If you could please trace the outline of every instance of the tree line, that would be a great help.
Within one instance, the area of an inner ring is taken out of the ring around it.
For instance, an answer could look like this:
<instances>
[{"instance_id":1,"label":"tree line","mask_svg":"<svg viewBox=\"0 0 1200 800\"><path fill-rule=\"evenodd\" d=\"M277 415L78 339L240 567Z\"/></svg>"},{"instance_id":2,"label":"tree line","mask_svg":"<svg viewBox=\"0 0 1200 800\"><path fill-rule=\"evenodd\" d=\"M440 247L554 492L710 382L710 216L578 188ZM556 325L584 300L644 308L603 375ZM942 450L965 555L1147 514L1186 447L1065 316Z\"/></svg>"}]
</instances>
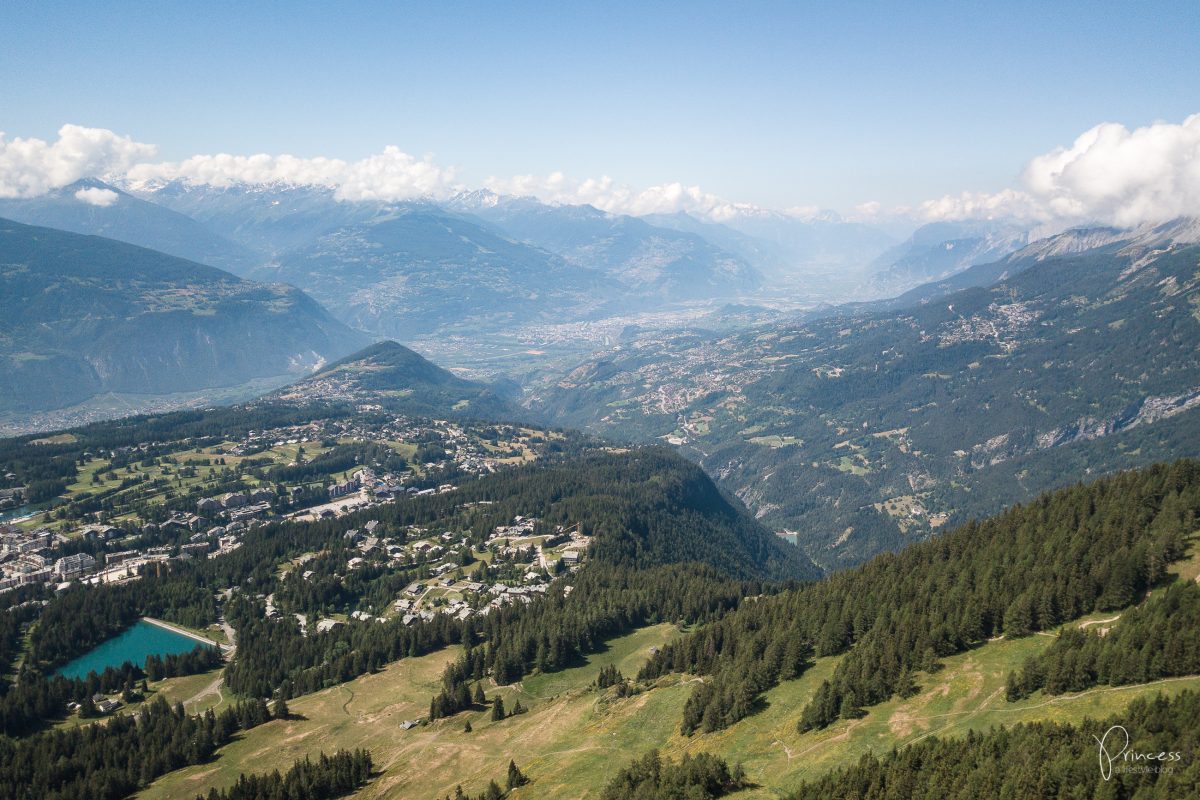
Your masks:
<instances>
[{"instance_id":1,"label":"tree line","mask_svg":"<svg viewBox=\"0 0 1200 800\"><path fill-rule=\"evenodd\" d=\"M149 785L158 776L179 768L205 762L240 730L247 730L271 719L263 701L243 702L218 714L186 715L181 704L171 706L160 696L145 704L135 715L119 714L107 722L51 731L19 739L0 738L0 796L17 800L117 800Z\"/></svg>"},{"instance_id":2,"label":"tree line","mask_svg":"<svg viewBox=\"0 0 1200 800\"><path fill-rule=\"evenodd\" d=\"M618 771L605 787L600 800L627 800L632 797L641 800L712 800L737 791L750 785L740 764L730 769L726 761L709 753L700 753L694 756L685 753L679 761L661 757L655 749Z\"/></svg>"},{"instance_id":3,"label":"tree line","mask_svg":"<svg viewBox=\"0 0 1200 800\"><path fill-rule=\"evenodd\" d=\"M1156 698L1135 700L1126 711L1102 721L1088 719L1078 726L1046 722L1018 724L1010 729L1002 726L983 733L969 731L965 737L929 738L883 755L865 753L855 765L834 770L805 784L789 796L789 800L908 800L915 797L935 797L941 800L976 800L980 798L1123 798L1170 799L1200 796L1200 694L1187 690L1171 700L1159 694ZM1114 724L1124 727L1129 736L1128 754L1151 754L1151 759L1129 760L1119 750L1124 737L1107 749L1114 760L1109 764L1097 743Z\"/></svg>"},{"instance_id":4,"label":"tree line","mask_svg":"<svg viewBox=\"0 0 1200 800\"><path fill-rule=\"evenodd\" d=\"M1200 505L1200 462L1182 461L1126 473L1049 493L983 522L975 522L816 583L747 603L711 625L671 643L648 661L638 677L648 680L670 672L688 672L713 676L694 690L681 725L684 733L722 728L751 713L760 691L801 673L810 656L846 655L801 714L801 730L824 727L838 719L861 715L864 707L913 690L916 671L936 669L939 660L997 635L1024 636L1094 611L1125 608L1164 578L1166 566L1183 555L1185 537L1195 529Z\"/></svg>"},{"instance_id":5,"label":"tree line","mask_svg":"<svg viewBox=\"0 0 1200 800\"><path fill-rule=\"evenodd\" d=\"M283 775L277 771L262 775L241 775L233 785L223 790L211 789L207 795L197 795L196 800L332 800L352 793L366 784L371 777L373 764L369 751L359 748L352 751L341 749L329 756L322 752L315 762L307 757L297 761Z\"/></svg>"},{"instance_id":6,"label":"tree line","mask_svg":"<svg viewBox=\"0 0 1200 800\"><path fill-rule=\"evenodd\" d=\"M1039 689L1053 695L1084 690L1099 684L1113 686L1149 682L1167 677L1200 674L1200 638L1192 634L1200 628L1200 586L1191 581L1170 585L1162 596L1152 598L1143 605L1125 611L1107 632L1096 629L1065 628L1048 649L1026 661L1019 672L1010 673L1007 684L1007 696L1010 701L1026 697Z\"/></svg>"}]
</instances>

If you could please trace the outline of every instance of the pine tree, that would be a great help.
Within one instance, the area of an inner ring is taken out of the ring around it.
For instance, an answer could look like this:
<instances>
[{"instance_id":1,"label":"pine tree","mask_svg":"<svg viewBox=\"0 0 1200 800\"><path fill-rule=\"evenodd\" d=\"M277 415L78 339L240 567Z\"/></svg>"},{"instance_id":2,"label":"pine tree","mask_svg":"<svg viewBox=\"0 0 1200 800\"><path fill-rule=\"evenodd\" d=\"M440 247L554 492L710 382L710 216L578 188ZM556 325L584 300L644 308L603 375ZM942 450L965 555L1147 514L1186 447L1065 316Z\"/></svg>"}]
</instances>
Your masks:
<instances>
[{"instance_id":1,"label":"pine tree","mask_svg":"<svg viewBox=\"0 0 1200 800\"><path fill-rule=\"evenodd\" d=\"M517 787L522 786L528 783L528 779L517 766L512 759L508 765L507 784L507 789L510 791Z\"/></svg>"},{"instance_id":2,"label":"pine tree","mask_svg":"<svg viewBox=\"0 0 1200 800\"><path fill-rule=\"evenodd\" d=\"M281 697L280 699L276 701L274 709L274 717L277 719L287 719L291 716L287 705L286 700Z\"/></svg>"},{"instance_id":3,"label":"pine tree","mask_svg":"<svg viewBox=\"0 0 1200 800\"><path fill-rule=\"evenodd\" d=\"M464 725L463 732L466 733L471 733L473 729L470 721L471 720L467 719Z\"/></svg>"},{"instance_id":4,"label":"pine tree","mask_svg":"<svg viewBox=\"0 0 1200 800\"><path fill-rule=\"evenodd\" d=\"M496 696L493 702L491 717L492 721L500 721L504 719L506 715L502 697Z\"/></svg>"}]
</instances>

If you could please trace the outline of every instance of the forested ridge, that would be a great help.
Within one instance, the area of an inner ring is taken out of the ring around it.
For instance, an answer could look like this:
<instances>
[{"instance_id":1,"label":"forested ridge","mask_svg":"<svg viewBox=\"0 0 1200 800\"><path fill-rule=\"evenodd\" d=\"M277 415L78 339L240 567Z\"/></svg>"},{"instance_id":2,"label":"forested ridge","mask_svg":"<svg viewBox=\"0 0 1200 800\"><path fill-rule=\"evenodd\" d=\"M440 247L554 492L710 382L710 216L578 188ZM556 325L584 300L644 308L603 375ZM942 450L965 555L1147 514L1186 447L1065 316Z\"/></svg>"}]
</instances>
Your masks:
<instances>
[{"instance_id":1,"label":"forested ridge","mask_svg":"<svg viewBox=\"0 0 1200 800\"><path fill-rule=\"evenodd\" d=\"M637 626L665 620L705 621L737 604L743 595L759 593L766 584L750 578L799 577L814 574L809 562L727 500L698 468L664 449L650 448L629 453L606 453L550 464L518 468L467 484L452 494L418 498L306 527L336 531L363 524L369 516L391 527L451 521L477 542L518 513L538 517L545 531L556 525L576 525L592 538L588 565L575 579L569 596L560 586L527 607L511 607L465 622L442 618L405 628L399 619L382 624L352 623L324 634L303 636L291 621L266 621L254 607L235 607L228 612L242 644L226 675L232 689L250 694L268 694L280 688L290 696L347 680L393 660L459 642L489 642L488 666L500 684L518 680L532 669L559 670L613 636ZM465 505L471 507L467 516L456 516Z\"/></svg>"},{"instance_id":2,"label":"forested ridge","mask_svg":"<svg viewBox=\"0 0 1200 800\"><path fill-rule=\"evenodd\" d=\"M397 659L425 654L450 644L487 644L485 666L499 684L513 683L535 669L550 671L564 668L602 646L603 641L634 628L663 621L705 622L736 606L745 593L760 588L761 584L732 581L713 569L695 565L675 565L643 570L591 565L578 576L569 595L558 588L527 606L515 605L463 622L441 614L430 621L405 627L399 618L383 624L368 623L348 624L322 634L302 636L293 621L264 621L252 610L234 606L229 618L239 631L238 657L226 668L226 680L233 690L250 695L269 695L277 690L288 697L344 682Z\"/></svg>"},{"instance_id":3,"label":"forested ridge","mask_svg":"<svg viewBox=\"0 0 1200 800\"><path fill-rule=\"evenodd\" d=\"M1127 610L1107 628L1094 626L1089 629L1065 628L1050 648L1025 662L1019 674L1010 674L1007 692L1009 700L1022 698L1041 688L1048 694L1080 691L1099 684L1114 685L1145 683L1166 677L1200 674L1200 638L1194 634L1200 630L1200 586L1193 582L1170 585L1161 597L1154 597L1141 606Z\"/></svg>"},{"instance_id":4,"label":"forested ridge","mask_svg":"<svg viewBox=\"0 0 1200 800\"><path fill-rule=\"evenodd\" d=\"M752 712L756 697L765 689L796 674L809 655L846 654L801 714L800 729L825 727L840 717L860 716L864 707L913 690L914 672L935 669L939 659L998 635L1024 636L1091 612L1125 608L1164 578L1167 564L1180 557L1200 515L1200 462L1182 461L1127 473L1049 493L986 521L971 523L897 553L880 556L865 565L775 596L746 603L716 622L667 646L648 661L639 677L646 679L676 671L713 676L695 689L683 715L682 731L721 729Z\"/></svg>"}]
</instances>

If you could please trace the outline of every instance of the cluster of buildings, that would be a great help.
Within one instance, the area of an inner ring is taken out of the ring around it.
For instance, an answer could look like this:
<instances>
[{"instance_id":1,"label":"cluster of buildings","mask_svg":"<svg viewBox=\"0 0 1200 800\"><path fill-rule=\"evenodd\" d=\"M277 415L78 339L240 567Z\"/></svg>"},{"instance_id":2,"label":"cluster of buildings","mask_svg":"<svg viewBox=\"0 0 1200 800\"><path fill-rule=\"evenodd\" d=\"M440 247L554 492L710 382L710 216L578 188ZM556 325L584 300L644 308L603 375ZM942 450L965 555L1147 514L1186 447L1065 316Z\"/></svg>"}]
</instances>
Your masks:
<instances>
[{"instance_id":1,"label":"cluster of buildings","mask_svg":"<svg viewBox=\"0 0 1200 800\"><path fill-rule=\"evenodd\" d=\"M207 497L197 501L197 513L208 518L221 518L233 521L242 521L271 514L271 503L277 495L271 488L262 487L243 491L227 493L218 497Z\"/></svg>"},{"instance_id":2,"label":"cluster of buildings","mask_svg":"<svg viewBox=\"0 0 1200 800\"><path fill-rule=\"evenodd\" d=\"M56 557L56 550L69 541L66 537L47 528L40 528L30 531L22 530L14 526L0 525L0 592L24 585L35 583L59 583L77 578L94 568L97 560L87 552Z\"/></svg>"},{"instance_id":3,"label":"cluster of buildings","mask_svg":"<svg viewBox=\"0 0 1200 800\"><path fill-rule=\"evenodd\" d=\"M548 565L545 549L552 544L565 565L574 571L581 563L589 541L576 527L568 530L558 525L553 536L533 538L533 533L539 521L536 517L516 516L511 524L496 526L486 542L497 554L517 556L535 553L535 562L520 578L518 586L498 582L490 583L451 574L462 568L451 560L429 567L430 581L417 581L409 585L392 606L406 625L433 618L436 614L445 614L464 620L476 615L486 615L493 610L514 603L528 603L548 589L545 570ZM415 556L425 558L427 564L437 560L447 548L470 544L466 537L447 532L438 537L419 540L407 545Z\"/></svg>"}]
</instances>

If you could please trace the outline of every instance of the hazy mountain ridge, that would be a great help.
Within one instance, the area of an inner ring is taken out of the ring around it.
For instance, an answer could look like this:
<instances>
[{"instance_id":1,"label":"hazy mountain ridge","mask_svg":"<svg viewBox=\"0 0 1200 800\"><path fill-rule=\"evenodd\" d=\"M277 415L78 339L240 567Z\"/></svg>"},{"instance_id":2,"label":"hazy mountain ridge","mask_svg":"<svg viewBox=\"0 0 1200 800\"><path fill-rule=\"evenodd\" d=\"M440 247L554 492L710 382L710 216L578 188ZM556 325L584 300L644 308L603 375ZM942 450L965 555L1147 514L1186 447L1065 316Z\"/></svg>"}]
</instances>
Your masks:
<instances>
[{"instance_id":1,"label":"hazy mountain ridge","mask_svg":"<svg viewBox=\"0 0 1200 800\"><path fill-rule=\"evenodd\" d=\"M196 219L222 235L268 258L308 245L324 234L343 226L368 222L377 216L384 203L344 202L338 200L333 189L317 186L295 186L283 184L237 184L218 186L172 181L159 185L140 185L129 189L138 196Z\"/></svg>"},{"instance_id":2,"label":"hazy mountain ridge","mask_svg":"<svg viewBox=\"0 0 1200 800\"><path fill-rule=\"evenodd\" d=\"M475 194L460 197L452 205L480 218L515 239L555 253L576 266L599 270L625 287L634 299L641 295L654 295L667 302L737 295L761 286L762 276L756 268L739 256L724 250L698 232L661 227L649 220L626 215L609 214L590 206L552 206L527 198L509 198Z\"/></svg>"},{"instance_id":3,"label":"hazy mountain ridge","mask_svg":"<svg viewBox=\"0 0 1200 800\"><path fill-rule=\"evenodd\" d=\"M873 273L865 290L878 296L891 297L924 283L946 278L974 265L994 262L1021 248L1031 240L1028 227L1011 223L984 221L933 222L916 230L908 240L887 250L872 262Z\"/></svg>"},{"instance_id":4,"label":"hazy mountain ridge","mask_svg":"<svg viewBox=\"0 0 1200 800\"><path fill-rule=\"evenodd\" d=\"M593 296L605 280L598 273L573 267L550 253L505 239L469 220L429 205L400 208L374 222L340 227L254 271L255 278L290 283L310 292L336 315L358 328L404 339L450 327L465 327L477 331L501 325L512 325L569 307L579 309L596 305Z\"/></svg>"},{"instance_id":5,"label":"hazy mountain ridge","mask_svg":"<svg viewBox=\"0 0 1200 800\"><path fill-rule=\"evenodd\" d=\"M59 229L74 233L99 236L136 245L200 263L221 268L239 275L244 274L262 258L248 248L220 235L195 219L159 203L142 199L115 186L95 179L83 179L35 198L19 199L0 199L0 217L25 224Z\"/></svg>"},{"instance_id":6,"label":"hazy mountain ridge","mask_svg":"<svg viewBox=\"0 0 1200 800\"><path fill-rule=\"evenodd\" d=\"M75 404L102 392L161 394L235 385L263 377L301 372L364 344L366 338L333 319L310 298L292 287L249 282L223 271L117 241L0 221L0 284L0 341L4 357L3 411L27 413Z\"/></svg>"}]
</instances>

